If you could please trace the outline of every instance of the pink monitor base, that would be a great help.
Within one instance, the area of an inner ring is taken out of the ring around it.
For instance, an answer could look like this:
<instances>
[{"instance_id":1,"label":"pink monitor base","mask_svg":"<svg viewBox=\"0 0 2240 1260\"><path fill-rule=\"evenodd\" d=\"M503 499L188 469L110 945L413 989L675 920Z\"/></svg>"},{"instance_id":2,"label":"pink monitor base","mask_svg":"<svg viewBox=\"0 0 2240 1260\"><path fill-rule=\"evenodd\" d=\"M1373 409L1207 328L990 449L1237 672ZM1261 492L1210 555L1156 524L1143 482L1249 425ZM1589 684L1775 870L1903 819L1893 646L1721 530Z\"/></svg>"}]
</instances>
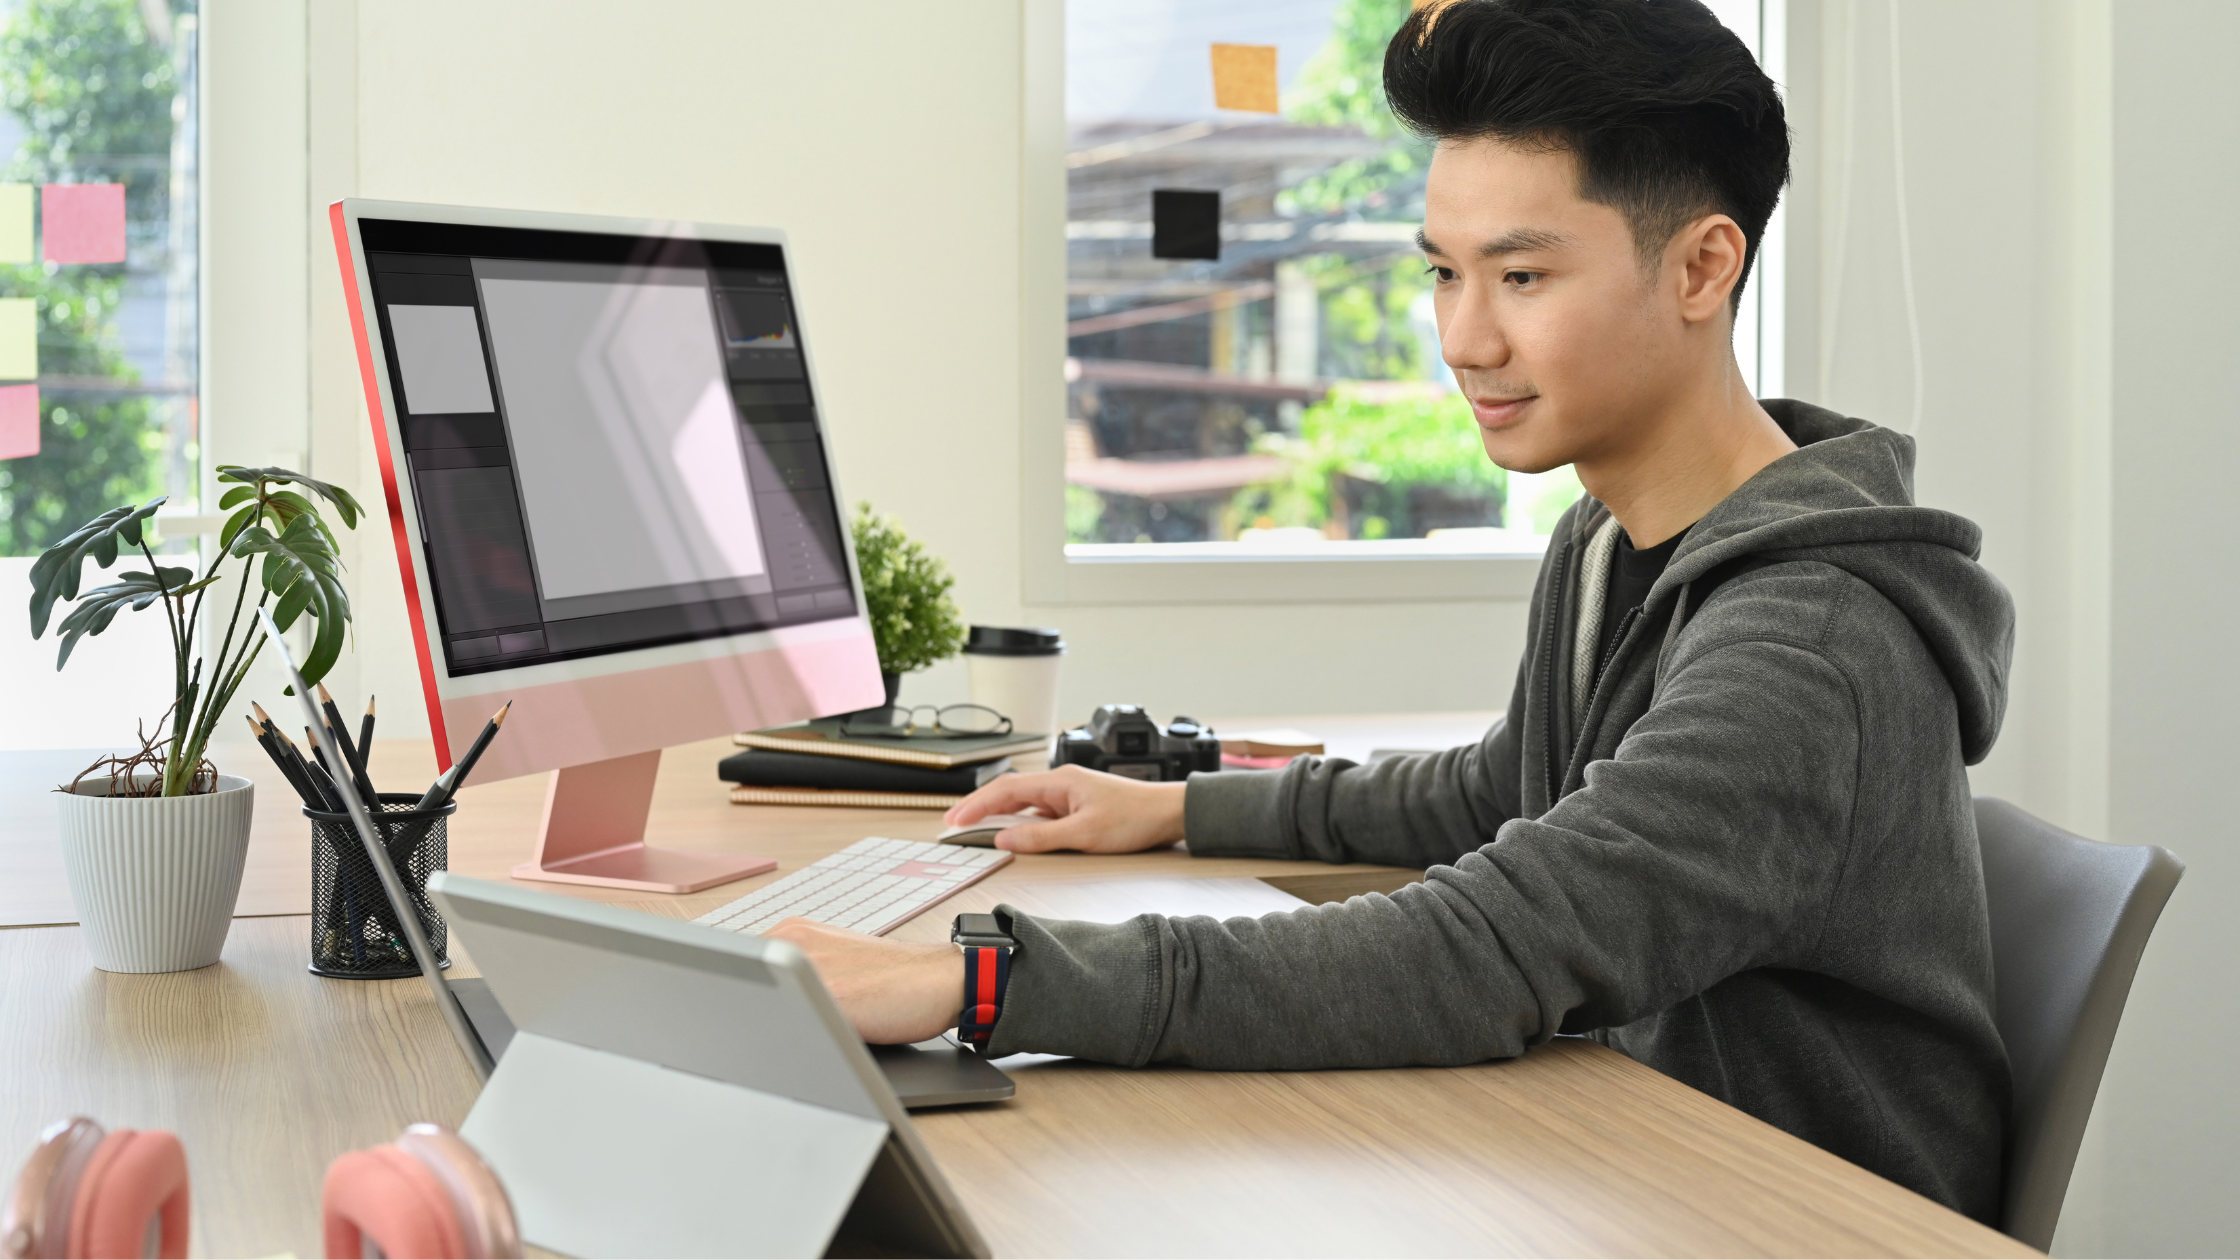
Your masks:
<instances>
[{"instance_id":1,"label":"pink monitor base","mask_svg":"<svg viewBox=\"0 0 2240 1260\"><path fill-rule=\"evenodd\" d=\"M777 861L766 857L670 849L645 844L644 835L661 754L658 750L560 770L553 775L534 858L511 869L516 879L616 887L675 894L688 893L773 870Z\"/></svg>"}]
</instances>

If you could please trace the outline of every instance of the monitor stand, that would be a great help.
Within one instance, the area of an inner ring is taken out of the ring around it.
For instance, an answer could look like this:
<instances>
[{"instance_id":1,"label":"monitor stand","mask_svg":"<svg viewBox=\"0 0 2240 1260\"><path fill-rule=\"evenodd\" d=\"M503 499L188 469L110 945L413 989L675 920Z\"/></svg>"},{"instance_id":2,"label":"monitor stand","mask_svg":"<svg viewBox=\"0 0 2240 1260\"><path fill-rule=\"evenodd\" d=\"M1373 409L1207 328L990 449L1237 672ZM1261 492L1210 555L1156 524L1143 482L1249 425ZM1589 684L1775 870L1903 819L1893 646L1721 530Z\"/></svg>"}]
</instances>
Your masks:
<instances>
[{"instance_id":1,"label":"monitor stand","mask_svg":"<svg viewBox=\"0 0 2240 1260\"><path fill-rule=\"evenodd\" d=\"M511 869L513 878L672 893L689 893L773 870L777 861L766 857L665 848L648 845L644 839L661 754L658 750L554 771L534 858Z\"/></svg>"}]
</instances>

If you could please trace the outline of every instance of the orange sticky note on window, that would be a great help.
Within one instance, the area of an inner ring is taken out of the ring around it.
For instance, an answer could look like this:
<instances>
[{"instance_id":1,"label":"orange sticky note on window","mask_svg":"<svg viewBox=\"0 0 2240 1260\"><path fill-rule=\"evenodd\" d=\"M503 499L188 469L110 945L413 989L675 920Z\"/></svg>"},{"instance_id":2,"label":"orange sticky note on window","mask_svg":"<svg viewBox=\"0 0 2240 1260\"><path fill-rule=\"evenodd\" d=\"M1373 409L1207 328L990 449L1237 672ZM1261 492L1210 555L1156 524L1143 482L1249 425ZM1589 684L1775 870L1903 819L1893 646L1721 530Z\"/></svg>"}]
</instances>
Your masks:
<instances>
[{"instance_id":1,"label":"orange sticky note on window","mask_svg":"<svg viewBox=\"0 0 2240 1260\"><path fill-rule=\"evenodd\" d=\"M1210 47L1217 108L1272 114L1278 113L1277 47L1273 46L1215 43Z\"/></svg>"},{"instance_id":2,"label":"orange sticky note on window","mask_svg":"<svg viewBox=\"0 0 2240 1260\"><path fill-rule=\"evenodd\" d=\"M45 261L60 263L118 263L126 260L125 213L125 190L122 184L50 184L42 186L42 229Z\"/></svg>"},{"instance_id":3,"label":"orange sticky note on window","mask_svg":"<svg viewBox=\"0 0 2240 1260\"><path fill-rule=\"evenodd\" d=\"M38 454L40 449L40 430L39 389L36 384L0 386L0 460L19 458Z\"/></svg>"}]
</instances>

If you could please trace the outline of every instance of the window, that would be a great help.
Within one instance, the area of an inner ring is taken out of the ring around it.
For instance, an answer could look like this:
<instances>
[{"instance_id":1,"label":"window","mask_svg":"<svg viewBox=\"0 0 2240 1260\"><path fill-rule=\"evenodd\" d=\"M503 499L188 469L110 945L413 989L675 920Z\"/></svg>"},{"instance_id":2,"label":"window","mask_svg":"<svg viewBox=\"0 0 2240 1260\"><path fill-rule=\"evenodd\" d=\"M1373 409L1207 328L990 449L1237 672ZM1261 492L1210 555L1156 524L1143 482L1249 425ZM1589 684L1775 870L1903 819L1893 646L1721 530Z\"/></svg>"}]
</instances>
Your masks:
<instances>
[{"instance_id":1,"label":"window","mask_svg":"<svg viewBox=\"0 0 2240 1260\"><path fill-rule=\"evenodd\" d=\"M197 410L198 313L197 24L195 0L16 0L0 4L0 183L5 205L36 207L33 232L9 231L0 212L0 299L28 301L35 320L36 363L5 369L0 388L19 410L13 423L0 419L12 458L0 458L0 589L22 589L32 556L107 507L169 494L166 514L196 511L201 470ZM27 702L0 706L0 747L108 745L130 731L129 718L170 686L161 618L128 614L73 656L66 706L42 704L48 688L59 688L52 637L33 643L19 614L0 633L0 664ZM114 259L114 194L84 185L122 186L122 261ZM194 550L195 538L167 543L165 551ZM89 714L84 731L69 729L75 713ZM37 453L22 454L35 432Z\"/></svg>"},{"instance_id":2,"label":"window","mask_svg":"<svg viewBox=\"0 0 2240 1260\"><path fill-rule=\"evenodd\" d=\"M1428 279L1414 246L1429 148L1403 131L1383 104L1379 82L1384 46L1410 10L1410 0L1067 0L1067 396L1065 458L1067 553L1074 560L1137 558L1150 546L1180 554L1538 554L1554 521L1581 491L1569 468L1535 476L1506 473L1486 460L1468 411L1441 359ZM1220 258L1187 262L1152 256L1152 193L1166 188L1220 193ZM1281 114L1217 110L1212 95L1211 44L1275 45ZM1743 371L1769 393L1760 364L1780 361L1764 330L1779 330L1777 250L1767 249L1736 330ZM1763 58L1768 47L1758 0L1728 0L1711 6Z\"/></svg>"}]
</instances>

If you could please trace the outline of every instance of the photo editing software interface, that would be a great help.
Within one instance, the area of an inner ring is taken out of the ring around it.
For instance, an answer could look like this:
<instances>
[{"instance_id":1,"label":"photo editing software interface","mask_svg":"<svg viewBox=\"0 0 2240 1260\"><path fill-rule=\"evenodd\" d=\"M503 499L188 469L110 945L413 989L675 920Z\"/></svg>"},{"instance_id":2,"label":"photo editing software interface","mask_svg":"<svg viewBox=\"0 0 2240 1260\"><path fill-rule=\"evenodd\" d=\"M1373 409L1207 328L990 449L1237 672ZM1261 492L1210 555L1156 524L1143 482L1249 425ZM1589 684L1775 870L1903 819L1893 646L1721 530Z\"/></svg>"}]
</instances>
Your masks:
<instances>
[{"instance_id":1,"label":"photo editing software interface","mask_svg":"<svg viewBox=\"0 0 2240 1260\"><path fill-rule=\"evenodd\" d=\"M802 356L782 247L760 244L366 219L359 226L392 388L445 657L453 676L851 616L855 611L817 409Z\"/></svg>"}]
</instances>

